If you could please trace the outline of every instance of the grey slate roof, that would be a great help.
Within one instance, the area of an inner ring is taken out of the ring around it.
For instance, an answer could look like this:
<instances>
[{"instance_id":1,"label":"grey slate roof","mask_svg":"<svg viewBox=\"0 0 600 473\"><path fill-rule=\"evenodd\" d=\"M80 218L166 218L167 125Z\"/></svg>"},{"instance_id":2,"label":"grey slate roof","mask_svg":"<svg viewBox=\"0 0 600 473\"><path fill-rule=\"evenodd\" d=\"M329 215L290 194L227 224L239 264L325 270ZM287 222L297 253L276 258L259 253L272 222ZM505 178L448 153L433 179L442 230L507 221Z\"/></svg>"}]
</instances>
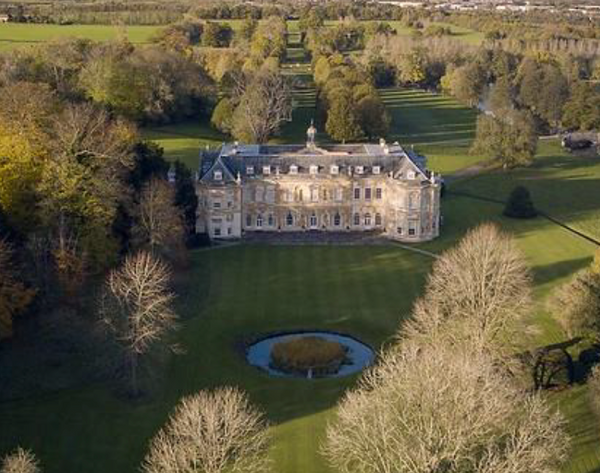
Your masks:
<instances>
[{"instance_id":1,"label":"grey slate roof","mask_svg":"<svg viewBox=\"0 0 600 473\"><path fill-rule=\"evenodd\" d=\"M273 175L278 168L280 174L288 174L292 165L298 166L298 174L308 173L311 165L319 165L319 171L324 169L329 170L330 166L338 165L340 174L347 172L349 167L363 166L365 175L371 174L373 166L379 166L381 174L398 171L408 165L427 179L431 176L426 168L426 159L412 150L407 150L396 143L391 145L371 144L337 144L309 147L302 145L247 145L225 144L218 150L202 151L199 178L204 181L212 179L212 173L219 168L224 170L224 182L233 179L239 174L242 178L247 177L247 167L253 167L254 176L263 174L263 167L270 166Z\"/></svg>"}]
</instances>

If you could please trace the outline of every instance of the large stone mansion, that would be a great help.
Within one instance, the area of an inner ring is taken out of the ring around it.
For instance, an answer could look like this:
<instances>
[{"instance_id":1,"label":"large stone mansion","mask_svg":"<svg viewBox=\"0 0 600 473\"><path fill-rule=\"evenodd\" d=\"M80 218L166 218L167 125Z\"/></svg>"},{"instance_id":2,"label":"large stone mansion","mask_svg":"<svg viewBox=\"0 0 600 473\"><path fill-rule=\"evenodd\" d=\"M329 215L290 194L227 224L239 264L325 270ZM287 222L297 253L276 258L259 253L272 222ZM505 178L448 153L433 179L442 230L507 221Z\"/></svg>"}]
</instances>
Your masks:
<instances>
[{"instance_id":1,"label":"large stone mansion","mask_svg":"<svg viewBox=\"0 0 600 473\"><path fill-rule=\"evenodd\" d=\"M253 145L225 144L216 151L203 151L197 183L197 193L199 200L196 232L207 233L212 239L237 239L249 232L350 231L376 231L391 239L407 242L429 241L439 235L441 177L426 169L426 159L409 149L405 149L397 143L388 144L382 139L379 144L337 144L317 146L315 142L316 129L311 125L307 133L308 139L306 145Z\"/></svg>"}]
</instances>

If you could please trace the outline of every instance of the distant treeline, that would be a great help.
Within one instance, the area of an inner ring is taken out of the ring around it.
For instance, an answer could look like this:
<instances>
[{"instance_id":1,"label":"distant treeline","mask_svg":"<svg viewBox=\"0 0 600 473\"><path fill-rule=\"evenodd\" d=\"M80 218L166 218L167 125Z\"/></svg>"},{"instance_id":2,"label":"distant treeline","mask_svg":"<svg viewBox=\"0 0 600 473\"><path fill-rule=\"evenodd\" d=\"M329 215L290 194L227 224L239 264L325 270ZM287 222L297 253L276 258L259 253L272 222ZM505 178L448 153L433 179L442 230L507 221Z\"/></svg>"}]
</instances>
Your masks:
<instances>
[{"instance_id":1,"label":"distant treeline","mask_svg":"<svg viewBox=\"0 0 600 473\"><path fill-rule=\"evenodd\" d=\"M161 2L151 1L117 2L103 1L84 3L57 0L45 3L19 3L0 5L0 13L8 13L11 17L11 21L20 22L67 24L108 24L119 23L131 25L150 25L167 24L182 20L186 16L202 19L227 20L255 19L257 20L274 16L291 19L301 16L310 6L290 3L256 5L221 2L208 2L200 5L187 1ZM400 19L406 14L404 10L391 5L374 4L363 2L342 2L330 2L318 7L325 19L334 20L349 18L368 20L389 20Z\"/></svg>"}]
</instances>

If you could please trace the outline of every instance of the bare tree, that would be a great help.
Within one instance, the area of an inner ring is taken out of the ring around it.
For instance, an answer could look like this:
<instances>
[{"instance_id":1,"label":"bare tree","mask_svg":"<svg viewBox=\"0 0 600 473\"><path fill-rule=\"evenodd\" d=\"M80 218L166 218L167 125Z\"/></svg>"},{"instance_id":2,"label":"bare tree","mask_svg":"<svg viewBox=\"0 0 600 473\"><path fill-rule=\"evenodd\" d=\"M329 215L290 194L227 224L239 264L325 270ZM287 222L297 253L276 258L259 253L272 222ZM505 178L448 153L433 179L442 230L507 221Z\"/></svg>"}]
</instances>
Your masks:
<instances>
[{"instance_id":1,"label":"bare tree","mask_svg":"<svg viewBox=\"0 0 600 473\"><path fill-rule=\"evenodd\" d=\"M124 354L132 395L139 395L138 370L140 359L159 343L164 343L166 335L177 327L177 317L172 308L174 295L169 289L171 282L171 272L165 264L149 252L141 252L135 255L127 257L120 268L112 271L107 278L104 292L100 302L100 322L105 331L117 342Z\"/></svg>"},{"instance_id":2,"label":"bare tree","mask_svg":"<svg viewBox=\"0 0 600 473\"><path fill-rule=\"evenodd\" d=\"M443 472L448 473L501 473L559 472L567 454L568 442L563 430L563 419L540 396L520 390L511 383L511 378L499 370L488 356L446 346L424 348L412 341L403 343L384 355L381 365L365 376L357 389L348 393L342 401L336 417L328 427L323 450L331 465L344 473L395 473L401 471L407 473Z\"/></svg>"},{"instance_id":3,"label":"bare tree","mask_svg":"<svg viewBox=\"0 0 600 473\"><path fill-rule=\"evenodd\" d=\"M261 70L252 78L244 78L236 81L236 95L238 104L233 117L233 135L240 140L258 143L266 142L269 137L276 133L284 122L291 120L292 104L290 88L286 80L280 73L267 70Z\"/></svg>"},{"instance_id":4,"label":"bare tree","mask_svg":"<svg viewBox=\"0 0 600 473\"><path fill-rule=\"evenodd\" d=\"M175 204L175 189L162 179L152 178L144 187L142 191L134 233L140 245L149 247L153 251L159 250L163 253L182 249L184 240L184 223L182 213Z\"/></svg>"},{"instance_id":5,"label":"bare tree","mask_svg":"<svg viewBox=\"0 0 600 473\"><path fill-rule=\"evenodd\" d=\"M502 353L511 346L507 341L515 341L511 336L519 327L519 323L530 307L531 295L531 278L523 257L512 238L491 224L484 224L469 232L456 247L445 252L434 264L426 286L425 295L416 303L412 319L407 322L401 331L403 336L416 337L434 342L444 339L453 344L466 343L474 350Z\"/></svg>"},{"instance_id":6,"label":"bare tree","mask_svg":"<svg viewBox=\"0 0 600 473\"><path fill-rule=\"evenodd\" d=\"M3 460L1 466L0 473L40 473L41 469L38 461L33 453L27 450L19 448L16 451L6 456Z\"/></svg>"},{"instance_id":7,"label":"bare tree","mask_svg":"<svg viewBox=\"0 0 600 473\"><path fill-rule=\"evenodd\" d=\"M147 473L260 473L270 471L270 462L268 457L269 439L266 422L261 412L254 407L243 392L233 388L221 388L213 391L201 391L196 394L182 399L167 423L158 433L151 442L149 451L142 465L142 472Z\"/></svg>"}]
</instances>

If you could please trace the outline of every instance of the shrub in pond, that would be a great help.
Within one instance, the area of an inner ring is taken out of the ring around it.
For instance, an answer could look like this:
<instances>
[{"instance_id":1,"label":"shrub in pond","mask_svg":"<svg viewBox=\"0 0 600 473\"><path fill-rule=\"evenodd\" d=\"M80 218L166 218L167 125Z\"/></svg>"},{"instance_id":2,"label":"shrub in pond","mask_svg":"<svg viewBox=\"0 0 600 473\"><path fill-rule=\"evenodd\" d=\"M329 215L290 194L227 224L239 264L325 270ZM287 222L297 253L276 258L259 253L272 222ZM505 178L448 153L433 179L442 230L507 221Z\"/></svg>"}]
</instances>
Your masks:
<instances>
[{"instance_id":1,"label":"shrub in pond","mask_svg":"<svg viewBox=\"0 0 600 473\"><path fill-rule=\"evenodd\" d=\"M272 368L288 373L306 375L310 372L315 376L319 376L336 373L344 363L348 363L347 349L343 344L316 336L306 336L284 341L274 344L271 350L271 360L270 364Z\"/></svg>"}]
</instances>

